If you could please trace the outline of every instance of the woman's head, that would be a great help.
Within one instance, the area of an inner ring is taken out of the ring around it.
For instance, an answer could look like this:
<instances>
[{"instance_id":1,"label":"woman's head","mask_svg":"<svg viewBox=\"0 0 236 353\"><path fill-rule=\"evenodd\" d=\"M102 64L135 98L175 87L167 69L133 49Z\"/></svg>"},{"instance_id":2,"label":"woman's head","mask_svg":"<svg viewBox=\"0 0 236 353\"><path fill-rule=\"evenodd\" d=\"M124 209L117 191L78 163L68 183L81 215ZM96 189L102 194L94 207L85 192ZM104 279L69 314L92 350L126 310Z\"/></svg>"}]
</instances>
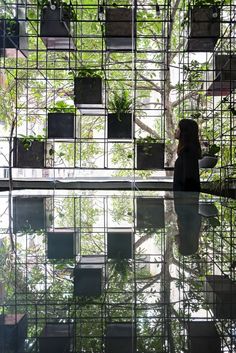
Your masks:
<instances>
[{"instance_id":1,"label":"woman's head","mask_svg":"<svg viewBox=\"0 0 236 353\"><path fill-rule=\"evenodd\" d=\"M198 124L193 120L187 119L183 119L179 121L178 128L175 133L175 137L179 139L178 154L182 149L186 148L190 148L196 151L199 156L200 159L201 155L201 149L199 141L199 133Z\"/></svg>"}]
</instances>

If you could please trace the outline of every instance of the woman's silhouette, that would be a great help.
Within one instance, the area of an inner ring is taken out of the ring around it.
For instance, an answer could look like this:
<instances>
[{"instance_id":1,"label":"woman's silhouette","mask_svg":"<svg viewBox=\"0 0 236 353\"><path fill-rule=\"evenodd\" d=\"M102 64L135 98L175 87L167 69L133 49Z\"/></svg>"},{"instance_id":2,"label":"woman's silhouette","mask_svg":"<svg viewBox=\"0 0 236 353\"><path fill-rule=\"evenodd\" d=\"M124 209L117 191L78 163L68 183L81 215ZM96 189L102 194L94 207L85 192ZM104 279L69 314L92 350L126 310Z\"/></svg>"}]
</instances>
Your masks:
<instances>
[{"instance_id":1,"label":"woman's silhouette","mask_svg":"<svg viewBox=\"0 0 236 353\"><path fill-rule=\"evenodd\" d=\"M199 141L198 130L198 126L196 122L192 120L188 119L182 119L179 123L177 128L175 132L175 138L179 140L178 148L177 151L178 157L175 163L174 172L174 176L173 191L193 191L200 192L200 185L199 168L198 161L201 157L201 149Z\"/></svg>"}]
</instances>

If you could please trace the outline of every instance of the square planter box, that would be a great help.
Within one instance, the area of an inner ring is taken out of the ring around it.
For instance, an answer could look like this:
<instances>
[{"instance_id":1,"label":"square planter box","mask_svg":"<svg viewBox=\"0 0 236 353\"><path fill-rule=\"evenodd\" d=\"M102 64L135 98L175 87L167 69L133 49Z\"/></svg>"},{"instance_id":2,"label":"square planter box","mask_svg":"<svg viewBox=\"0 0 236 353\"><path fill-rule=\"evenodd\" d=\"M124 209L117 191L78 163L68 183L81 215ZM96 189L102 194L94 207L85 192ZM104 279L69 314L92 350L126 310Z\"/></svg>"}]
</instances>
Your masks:
<instances>
[{"instance_id":1,"label":"square planter box","mask_svg":"<svg viewBox=\"0 0 236 353\"><path fill-rule=\"evenodd\" d=\"M141 170L150 169L164 169L164 143L138 143L136 152L137 156L137 169L143 169Z\"/></svg>"},{"instance_id":2,"label":"square planter box","mask_svg":"<svg viewBox=\"0 0 236 353\"><path fill-rule=\"evenodd\" d=\"M160 229L165 227L165 218L164 205L164 201L163 199L153 198L148 198L138 197L136 200L136 209L137 225L137 229L141 229L150 228Z\"/></svg>"},{"instance_id":3,"label":"square planter box","mask_svg":"<svg viewBox=\"0 0 236 353\"><path fill-rule=\"evenodd\" d=\"M113 231L107 233L107 254L108 258L117 259L129 259L133 258L133 236L132 232L120 231Z\"/></svg>"},{"instance_id":4,"label":"square planter box","mask_svg":"<svg viewBox=\"0 0 236 353\"><path fill-rule=\"evenodd\" d=\"M69 50L73 51L76 49L73 41L72 34L72 21L68 17L68 13L64 7L58 7L53 11L50 6L43 8L41 13L40 30L40 36L48 50Z\"/></svg>"},{"instance_id":5,"label":"square planter box","mask_svg":"<svg viewBox=\"0 0 236 353\"><path fill-rule=\"evenodd\" d=\"M77 77L74 81L74 102L76 107L80 110L81 114L86 115L105 115L105 108L103 103L104 99L103 94L103 85L102 78L98 77L94 77L83 78Z\"/></svg>"},{"instance_id":6,"label":"square planter box","mask_svg":"<svg viewBox=\"0 0 236 353\"><path fill-rule=\"evenodd\" d=\"M73 336L73 325L71 324L57 324L53 323L55 324L46 324L38 339L39 345L39 353L61 353L70 352L71 345Z\"/></svg>"},{"instance_id":7,"label":"square planter box","mask_svg":"<svg viewBox=\"0 0 236 353\"><path fill-rule=\"evenodd\" d=\"M82 256L80 261L77 265L74 270L74 295L84 297L99 296L102 294L104 285L104 275L105 261L104 256Z\"/></svg>"},{"instance_id":8,"label":"square planter box","mask_svg":"<svg viewBox=\"0 0 236 353\"><path fill-rule=\"evenodd\" d=\"M13 197L13 231L14 233L26 231L30 230L35 231L42 229L43 231L46 227L46 214L45 205L46 197Z\"/></svg>"},{"instance_id":9,"label":"square planter box","mask_svg":"<svg viewBox=\"0 0 236 353\"><path fill-rule=\"evenodd\" d=\"M221 341L216 329L213 321L189 321L188 325L189 350L187 351L190 353L221 353Z\"/></svg>"},{"instance_id":10,"label":"square planter box","mask_svg":"<svg viewBox=\"0 0 236 353\"><path fill-rule=\"evenodd\" d=\"M119 120L117 114L108 113L107 123L108 139L132 139L132 114L130 113L122 114Z\"/></svg>"},{"instance_id":11,"label":"square planter box","mask_svg":"<svg viewBox=\"0 0 236 353\"><path fill-rule=\"evenodd\" d=\"M73 258L78 254L79 248L78 243L79 245L79 237L77 233L64 229L65 230L60 230L48 232L47 235L47 257L50 259L69 259Z\"/></svg>"},{"instance_id":12,"label":"square planter box","mask_svg":"<svg viewBox=\"0 0 236 353\"><path fill-rule=\"evenodd\" d=\"M187 51L192 52L212 52L220 35L220 9L213 6L203 6L199 7L195 7L191 9L189 13L190 19L190 27L189 31L188 40Z\"/></svg>"},{"instance_id":13,"label":"square planter box","mask_svg":"<svg viewBox=\"0 0 236 353\"><path fill-rule=\"evenodd\" d=\"M26 150L21 140L22 139L15 138L14 141L13 162L13 167L18 168L44 168L45 160L45 143L40 141L33 141L31 145L28 150Z\"/></svg>"},{"instance_id":14,"label":"square planter box","mask_svg":"<svg viewBox=\"0 0 236 353\"><path fill-rule=\"evenodd\" d=\"M3 353L8 352L18 352L20 347L22 346L27 335L27 316L24 314L8 314L6 315L0 315L0 352Z\"/></svg>"},{"instance_id":15,"label":"square planter box","mask_svg":"<svg viewBox=\"0 0 236 353\"><path fill-rule=\"evenodd\" d=\"M109 324L108 324L106 329L105 346L105 352L108 353L135 353L136 351L136 343L134 325L131 323L111 323Z\"/></svg>"},{"instance_id":16,"label":"square planter box","mask_svg":"<svg viewBox=\"0 0 236 353\"><path fill-rule=\"evenodd\" d=\"M206 297L206 301L210 306L214 314L217 319L236 319L236 284L232 282L229 278L223 276L217 275L207 275L205 285Z\"/></svg>"},{"instance_id":17,"label":"square planter box","mask_svg":"<svg viewBox=\"0 0 236 353\"><path fill-rule=\"evenodd\" d=\"M106 11L105 34L105 39L107 50L122 51L131 51L135 46L135 38L136 34L135 21L132 22L133 13L132 15L132 9L126 8L107 8Z\"/></svg>"},{"instance_id":18,"label":"square planter box","mask_svg":"<svg viewBox=\"0 0 236 353\"><path fill-rule=\"evenodd\" d=\"M73 139L75 136L75 117L73 113L49 113L48 116L48 138L70 139Z\"/></svg>"},{"instance_id":19,"label":"square planter box","mask_svg":"<svg viewBox=\"0 0 236 353\"><path fill-rule=\"evenodd\" d=\"M17 57L26 57L28 54L28 37L26 31L26 24L25 7L20 5L17 8L17 18L11 19L0 19L0 56L12 57L16 58Z\"/></svg>"},{"instance_id":20,"label":"square planter box","mask_svg":"<svg viewBox=\"0 0 236 353\"><path fill-rule=\"evenodd\" d=\"M232 90L236 88L236 55L223 55L217 54L213 56L212 69L211 71L207 71L206 76L206 81L205 86L206 94L209 96L224 96L229 94Z\"/></svg>"}]
</instances>

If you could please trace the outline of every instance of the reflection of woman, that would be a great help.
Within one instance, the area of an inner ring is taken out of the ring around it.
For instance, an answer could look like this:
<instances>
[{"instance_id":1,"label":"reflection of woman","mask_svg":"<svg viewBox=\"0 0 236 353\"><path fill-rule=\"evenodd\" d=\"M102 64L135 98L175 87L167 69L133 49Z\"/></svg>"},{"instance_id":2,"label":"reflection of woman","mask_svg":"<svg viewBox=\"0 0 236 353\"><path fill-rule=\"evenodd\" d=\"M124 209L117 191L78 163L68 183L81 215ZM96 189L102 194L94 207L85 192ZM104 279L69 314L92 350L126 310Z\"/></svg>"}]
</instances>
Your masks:
<instances>
[{"instance_id":1,"label":"reflection of woman","mask_svg":"<svg viewBox=\"0 0 236 353\"><path fill-rule=\"evenodd\" d=\"M174 172L174 176L173 191L200 191L200 185L199 170L198 161L201 157L201 149L199 141L198 130L198 126L196 122L192 120L188 119L182 119L179 123L178 127L175 132L175 138L179 140L178 148L177 151L178 157L175 163Z\"/></svg>"},{"instance_id":2,"label":"reflection of woman","mask_svg":"<svg viewBox=\"0 0 236 353\"><path fill-rule=\"evenodd\" d=\"M194 254L198 251L199 241L201 226L201 216L198 212L199 206L199 193L176 193L175 191L174 196L175 211L177 216L177 221L179 233L177 239L178 243L178 247L180 254L186 256Z\"/></svg>"}]
</instances>

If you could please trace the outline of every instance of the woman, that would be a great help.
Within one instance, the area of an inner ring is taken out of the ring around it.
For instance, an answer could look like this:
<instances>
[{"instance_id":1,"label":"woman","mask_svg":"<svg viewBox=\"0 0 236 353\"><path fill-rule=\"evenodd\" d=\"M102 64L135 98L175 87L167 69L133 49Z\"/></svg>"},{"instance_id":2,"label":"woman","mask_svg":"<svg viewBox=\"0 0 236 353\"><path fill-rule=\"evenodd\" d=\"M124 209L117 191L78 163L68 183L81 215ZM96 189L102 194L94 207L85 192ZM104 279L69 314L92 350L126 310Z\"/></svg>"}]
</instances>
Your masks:
<instances>
[{"instance_id":1,"label":"woman","mask_svg":"<svg viewBox=\"0 0 236 353\"><path fill-rule=\"evenodd\" d=\"M198 126L196 122L192 120L188 119L182 119L179 123L178 127L175 132L175 138L179 140L178 148L177 151L178 157L175 163L174 172L174 176L173 191L193 191L200 192L200 185L199 168L198 161L201 157L201 149L199 141L198 130Z\"/></svg>"}]
</instances>

